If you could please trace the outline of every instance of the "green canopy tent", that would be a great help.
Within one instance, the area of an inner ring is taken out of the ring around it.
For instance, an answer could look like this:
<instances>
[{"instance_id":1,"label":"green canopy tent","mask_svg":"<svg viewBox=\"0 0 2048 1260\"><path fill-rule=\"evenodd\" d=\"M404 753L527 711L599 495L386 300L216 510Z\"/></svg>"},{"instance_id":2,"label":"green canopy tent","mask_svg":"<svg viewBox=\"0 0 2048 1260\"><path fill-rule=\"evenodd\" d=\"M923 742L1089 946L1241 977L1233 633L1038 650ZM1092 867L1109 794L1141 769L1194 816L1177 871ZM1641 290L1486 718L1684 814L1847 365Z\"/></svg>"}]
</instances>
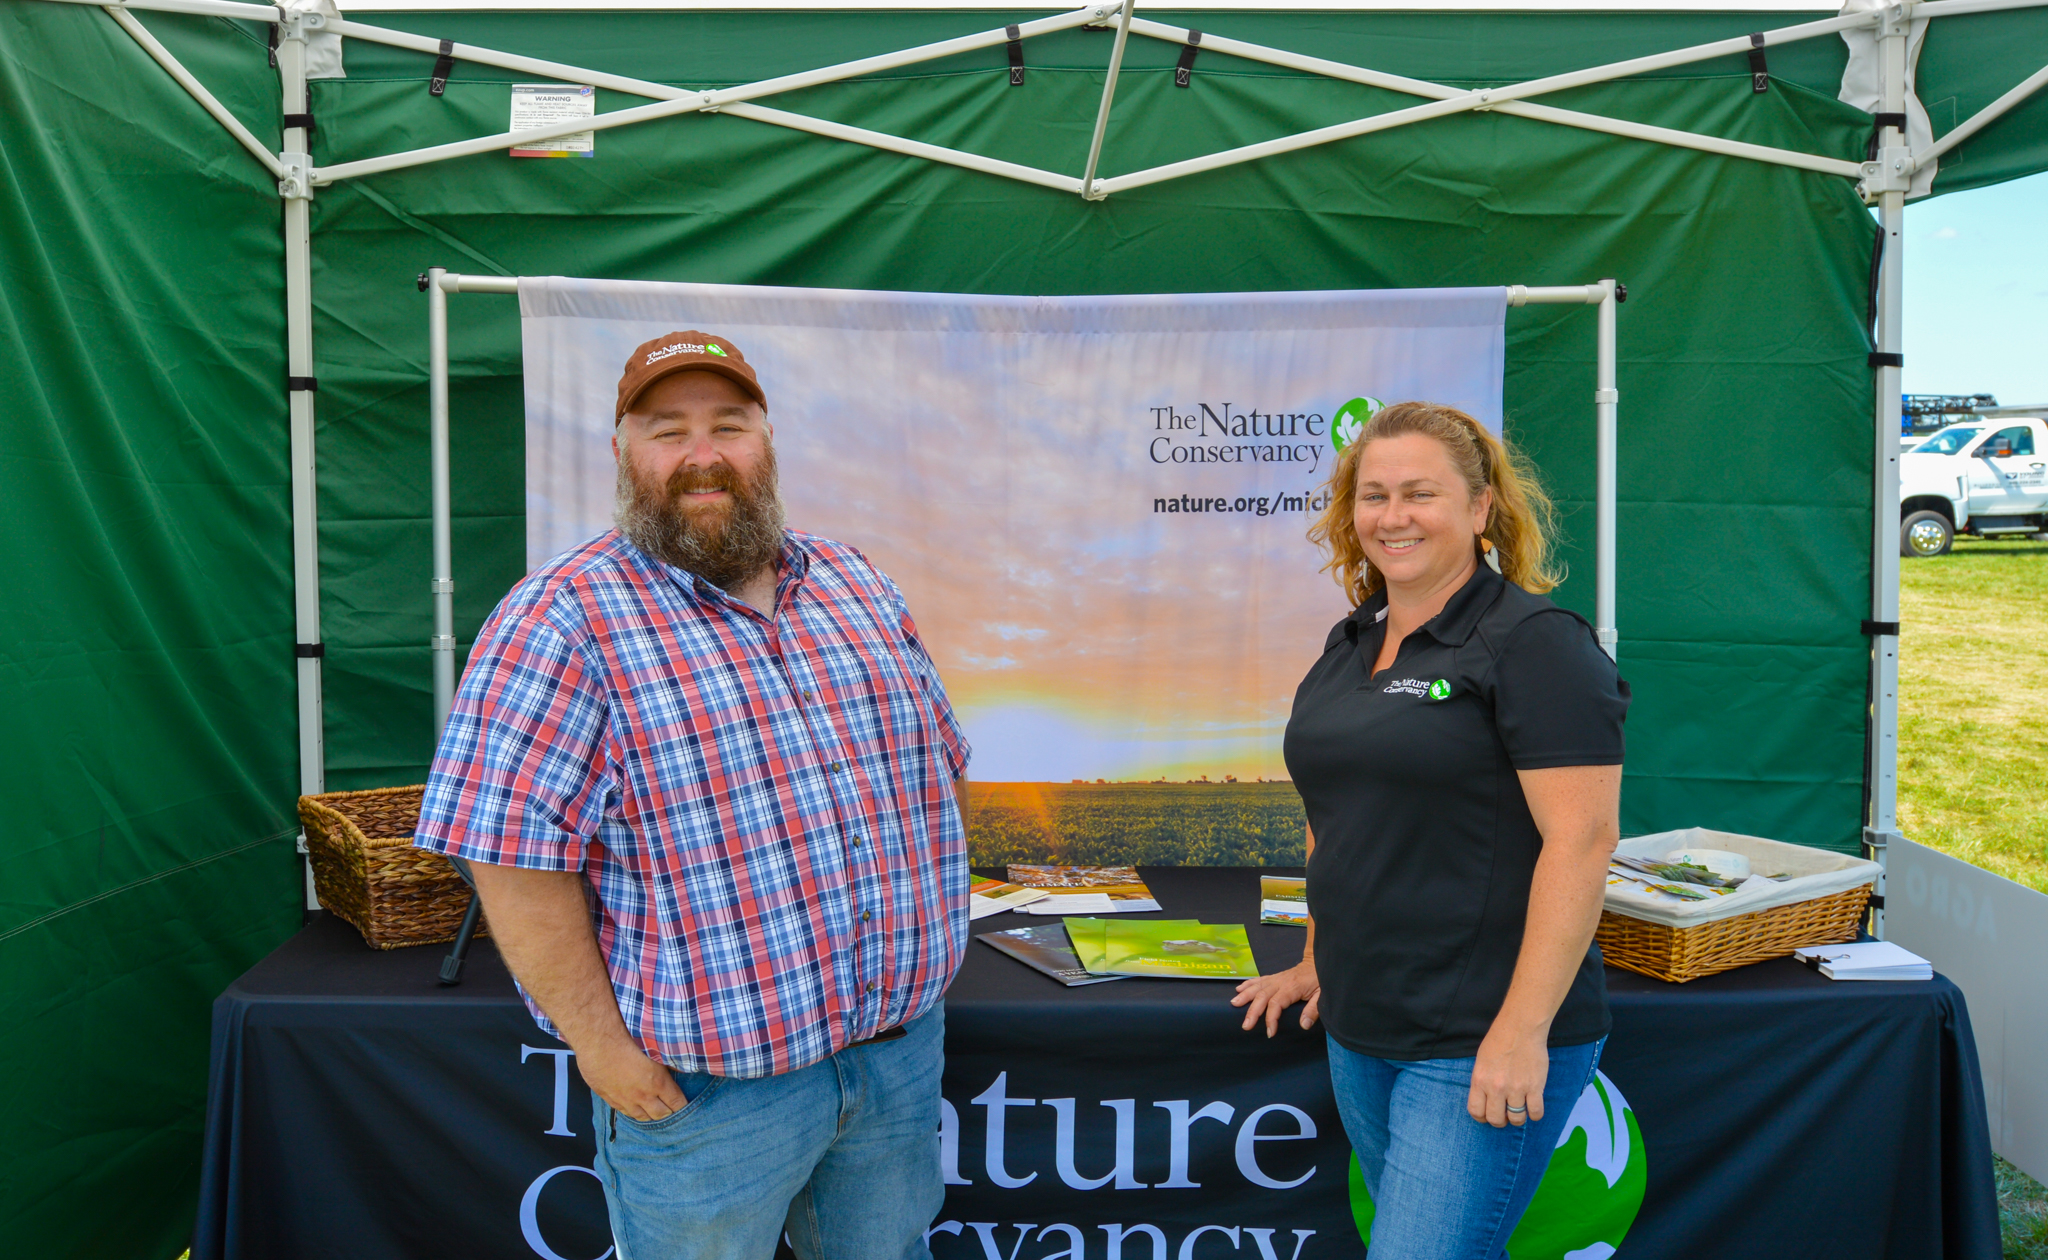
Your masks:
<instances>
[{"instance_id":1,"label":"green canopy tent","mask_svg":"<svg viewBox=\"0 0 2048 1260\"><path fill-rule=\"evenodd\" d=\"M2047 16L2037 7L1949 0L1859 14L1607 13L956 11L402 13L357 23L312 10L181 0L113 8L0 0L0 360L15 616L6 631L5 770L14 807L0 974L18 1017L5 1065L21 1099L1 1128L0 1232L43 1255L175 1252L190 1217L208 999L298 923L297 792L418 781L430 750L432 605L425 302L410 282L422 270L1007 293L1151 292L1621 281L1615 625L1636 696L1623 824L1631 833L1698 823L1848 849L1891 832L1896 523L1897 370L1869 356L1897 354L1898 248L1875 260L1867 191L1891 230L1934 148L1936 194L2048 169ZM519 336L510 302L468 298L450 345L455 648L523 569ZM1566 510L1567 604L1593 614L1594 342L1587 313L1537 306L1509 318L1507 425L1538 461ZM507 83L545 79L595 84L602 113L641 111L601 133L592 161L508 161ZM1916 22L1926 21L1914 89L1930 120L1924 145L1842 96L1851 34L1865 35L1895 99ZM383 160L444 145L436 161Z\"/></svg>"}]
</instances>

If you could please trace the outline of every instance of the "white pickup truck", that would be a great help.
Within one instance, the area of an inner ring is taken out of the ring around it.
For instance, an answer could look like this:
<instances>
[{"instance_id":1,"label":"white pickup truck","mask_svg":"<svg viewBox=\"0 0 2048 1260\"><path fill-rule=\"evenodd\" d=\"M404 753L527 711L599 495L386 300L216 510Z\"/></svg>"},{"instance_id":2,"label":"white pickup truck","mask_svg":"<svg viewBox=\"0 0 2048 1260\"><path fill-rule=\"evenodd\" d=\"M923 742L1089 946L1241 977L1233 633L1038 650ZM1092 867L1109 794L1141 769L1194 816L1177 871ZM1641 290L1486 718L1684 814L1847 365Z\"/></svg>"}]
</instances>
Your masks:
<instances>
[{"instance_id":1,"label":"white pickup truck","mask_svg":"<svg viewBox=\"0 0 2048 1260\"><path fill-rule=\"evenodd\" d=\"M1931 557L1947 553L1957 532L1981 537L2005 534L2028 535L2048 530L2048 425L2040 418L2000 417L1951 425L1934 434L1901 456L1901 554L1905 557Z\"/></svg>"}]
</instances>

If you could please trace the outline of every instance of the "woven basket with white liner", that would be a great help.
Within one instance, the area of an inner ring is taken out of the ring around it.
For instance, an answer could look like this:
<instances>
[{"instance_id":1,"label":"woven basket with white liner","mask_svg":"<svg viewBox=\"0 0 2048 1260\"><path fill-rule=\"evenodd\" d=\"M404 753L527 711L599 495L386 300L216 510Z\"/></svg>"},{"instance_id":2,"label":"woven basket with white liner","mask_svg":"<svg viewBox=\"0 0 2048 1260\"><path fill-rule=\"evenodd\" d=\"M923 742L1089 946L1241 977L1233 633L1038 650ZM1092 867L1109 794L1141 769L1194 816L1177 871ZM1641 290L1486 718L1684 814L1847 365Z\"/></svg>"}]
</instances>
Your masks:
<instances>
[{"instance_id":1,"label":"woven basket with white liner","mask_svg":"<svg viewBox=\"0 0 2048 1260\"><path fill-rule=\"evenodd\" d=\"M1657 861L1686 849L1720 849L1749 858L1754 873L1789 876L1774 883L1755 882L1735 892L1704 901L1673 904L1627 888L1608 886L1595 939L1608 965L1677 983L1790 954L1798 948L1851 941L1858 935L1873 884L1880 871L1878 863L1836 852L1703 828L1688 828L1622 840L1616 852Z\"/></svg>"}]
</instances>

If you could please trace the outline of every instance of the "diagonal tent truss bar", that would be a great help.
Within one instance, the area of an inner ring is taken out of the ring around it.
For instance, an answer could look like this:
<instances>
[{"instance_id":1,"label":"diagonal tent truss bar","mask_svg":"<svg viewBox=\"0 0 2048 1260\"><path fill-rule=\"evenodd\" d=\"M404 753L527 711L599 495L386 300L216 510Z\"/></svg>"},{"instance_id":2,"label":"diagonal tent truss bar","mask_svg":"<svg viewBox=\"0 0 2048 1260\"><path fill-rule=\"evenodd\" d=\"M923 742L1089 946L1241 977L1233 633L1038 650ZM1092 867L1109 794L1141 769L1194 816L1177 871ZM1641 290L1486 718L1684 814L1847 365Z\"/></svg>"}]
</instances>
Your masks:
<instances>
[{"instance_id":1,"label":"diagonal tent truss bar","mask_svg":"<svg viewBox=\"0 0 2048 1260\"><path fill-rule=\"evenodd\" d=\"M1830 18L1490 89L1460 89L1204 33L1204 49L1322 76L1428 98L1426 103L1136 172L1096 177L1126 38L1132 34L1185 45L1189 29L1134 18L1131 2L1106 2L1018 26L1020 39L1116 19L1116 38L1091 144L1079 177L755 104L759 98L902 67L1006 43L1008 30L994 29L918 47L729 88L695 91L467 45L453 44L449 55L461 60L627 92L656 102L554 126L523 130L310 169L308 187L688 113L723 113L1099 199L1120 191L1459 113L1489 112L1850 178L1871 177L1870 165L1538 104L1527 98L1863 27L1879 27L1895 10L1899 20L2039 6L2048 0L1927 0ZM253 154L260 150L246 130L123 10L141 8L276 22L281 10L232 0L138 0L104 7ZM2046 66L1913 160L1915 168L1946 152L2048 83ZM358 22L300 13L308 28L435 55L440 41ZM1874 201L1880 189L1872 183L1865 195Z\"/></svg>"}]
</instances>

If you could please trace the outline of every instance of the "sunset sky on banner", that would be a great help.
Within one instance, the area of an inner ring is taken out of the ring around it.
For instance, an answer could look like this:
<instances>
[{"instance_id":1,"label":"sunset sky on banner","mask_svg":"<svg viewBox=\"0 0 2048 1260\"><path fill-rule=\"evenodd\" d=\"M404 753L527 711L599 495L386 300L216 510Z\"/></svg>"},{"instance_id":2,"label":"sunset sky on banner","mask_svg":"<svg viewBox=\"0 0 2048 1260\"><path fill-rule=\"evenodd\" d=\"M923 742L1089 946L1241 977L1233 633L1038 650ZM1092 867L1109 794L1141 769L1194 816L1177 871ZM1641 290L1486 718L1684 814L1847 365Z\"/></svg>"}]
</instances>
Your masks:
<instances>
[{"instance_id":1,"label":"sunset sky on banner","mask_svg":"<svg viewBox=\"0 0 2048 1260\"><path fill-rule=\"evenodd\" d=\"M977 297L545 279L521 282L527 396L529 564L535 564L609 527L615 479L609 446L616 381L632 347L671 330L698 329L729 337L755 366L767 392L791 526L856 544L901 585L976 748L972 776L985 782L1285 777L1279 742L1296 683L1347 606L1305 537L1336 450L1330 430L1353 400L1436 399L1500 426L1504 295L1499 289L1073 298Z\"/></svg>"}]
</instances>

